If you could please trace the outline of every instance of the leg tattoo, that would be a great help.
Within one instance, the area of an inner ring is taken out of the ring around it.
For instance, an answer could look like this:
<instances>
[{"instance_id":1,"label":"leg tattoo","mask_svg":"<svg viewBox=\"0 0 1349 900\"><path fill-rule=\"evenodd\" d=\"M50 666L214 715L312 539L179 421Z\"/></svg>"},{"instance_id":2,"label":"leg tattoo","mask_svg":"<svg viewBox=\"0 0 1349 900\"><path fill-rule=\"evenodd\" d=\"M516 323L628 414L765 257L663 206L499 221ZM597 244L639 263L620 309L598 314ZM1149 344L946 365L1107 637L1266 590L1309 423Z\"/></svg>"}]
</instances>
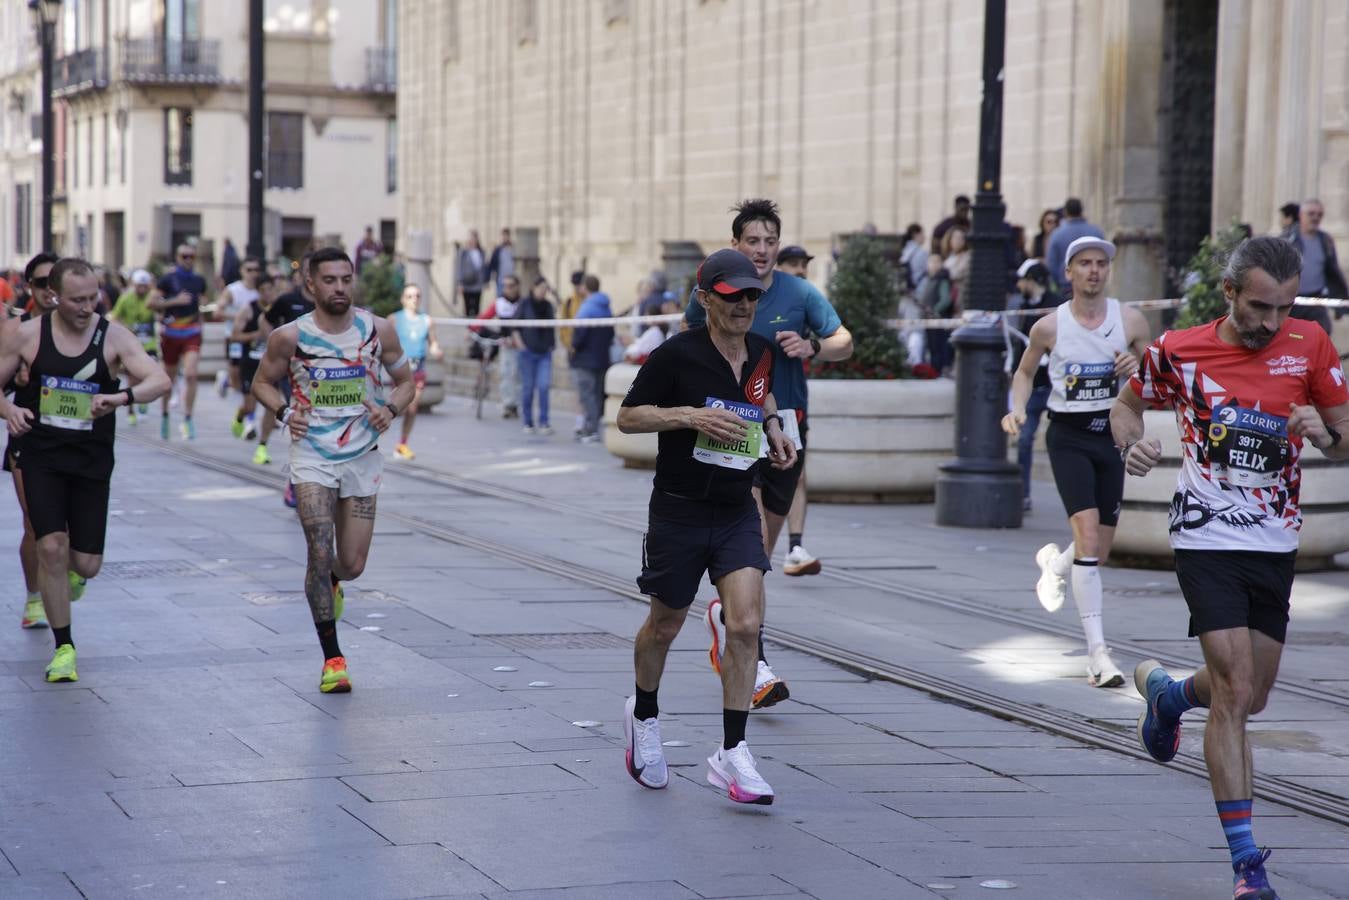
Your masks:
<instances>
[{"instance_id":1,"label":"leg tattoo","mask_svg":"<svg viewBox=\"0 0 1349 900\"><path fill-rule=\"evenodd\" d=\"M334 555L334 515L337 499L337 489L314 484L296 484L295 488L297 510L305 536L308 552L305 589L314 623L334 619L334 604L331 577Z\"/></svg>"}]
</instances>

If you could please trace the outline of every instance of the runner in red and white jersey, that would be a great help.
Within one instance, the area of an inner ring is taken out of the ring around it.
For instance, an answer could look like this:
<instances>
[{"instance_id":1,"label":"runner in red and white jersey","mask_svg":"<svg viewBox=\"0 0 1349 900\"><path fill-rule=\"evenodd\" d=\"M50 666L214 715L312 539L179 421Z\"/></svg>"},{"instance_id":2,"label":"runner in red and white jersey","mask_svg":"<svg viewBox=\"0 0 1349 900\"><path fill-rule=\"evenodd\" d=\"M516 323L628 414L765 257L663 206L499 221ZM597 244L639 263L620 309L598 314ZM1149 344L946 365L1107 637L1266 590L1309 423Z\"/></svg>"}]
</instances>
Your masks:
<instances>
[{"instance_id":1,"label":"runner in red and white jersey","mask_svg":"<svg viewBox=\"0 0 1349 900\"><path fill-rule=\"evenodd\" d=\"M1222 281L1231 312L1214 323L1164 335L1149 347L1140 367L1111 410L1111 428L1130 475L1145 476L1161 457L1160 442L1144 436L1143 410L1146 406L1175 408L1184 454L1177 490L1172 503L1170 531L1178 580L1191 614L1190 635L1199 637L1206 665L1188 679L1174 681L1155 659L1138 664L1134 683L1149 705L1137 724L1143 747L1159 762L1172 760L1179 747L1181 714L1194 707L1210 708L1204 738L1204 752L1217 809L1234 868L1234 900L1278 900L1263 868L1270 851L1257 848L1251 828L1252 768L1246 718L1263 710L1277 673L1285 638L1300 524L1300 459L1304 444L1311 444L1332 460L1349 459L1349 444L1340 433L1349 429L1349 391L1338 355L1325 332L1317 324L1289 318L1299 285L1301 258L1296 248L1275 237L1245 240L1231 255Z\"/></svg>"},{"instance_id":2,"label":"runner in red and white jersey","mask_svg":"<svg viewBox=\"0 0 1349 900\"><path fill-rule=\"evenodd\" d=\"M1170 515L1171 544L1176 549L1293 552L1298 548L1300 467L1305 437L1289 427L1292 410L1310 405L1326 411L1349 400L1338 354L1324 330L1294 318L1286 323L1266 346L1257 350L1229 344L1222 338L1224 320L1162 336L1148 351L1130 385L1145 404L1176 409L1184 456Z\"/></svg>"}]
</instances>

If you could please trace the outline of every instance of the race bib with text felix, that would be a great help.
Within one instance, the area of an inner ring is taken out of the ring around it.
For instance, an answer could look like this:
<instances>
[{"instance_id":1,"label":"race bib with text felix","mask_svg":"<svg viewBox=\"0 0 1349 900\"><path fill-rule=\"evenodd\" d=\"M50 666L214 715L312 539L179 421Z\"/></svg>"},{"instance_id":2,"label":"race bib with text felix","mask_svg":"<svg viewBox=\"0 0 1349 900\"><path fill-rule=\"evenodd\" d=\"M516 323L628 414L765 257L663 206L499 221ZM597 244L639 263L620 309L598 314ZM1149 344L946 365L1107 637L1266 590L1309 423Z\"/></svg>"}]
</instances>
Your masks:
<instances>
[{"instance_id":1,"label":"race bib with text felix","mask_svg":"<svg viewBox=\"0 0 1349 900\"><path fill-rule=\"evenodd\" d=\"M1209 428L1210 461L1213 466L1220 467L1228 483L1234 486L1248 488L1268 487L1277 484L1287 459L1289 448L1286 418L1234 405L1218 406L1213 411Z\"/></svg>"},{"instance_id":2,"label":"race bib with text felix","mask_svg":"<svg viewBox=\"0 0 1349 900\"><path fill-rule=\"evenodd\" d=\"M311 400L314 411L333 416L355 416L365 413L364 402L366 398L366 368L362 365L333 368L311 367L309 371L312 389Z\"/></svg>"},{"instance_id":3,"label":"race bib with text felix","mask_svg":"<svg viewBox=\"0 0 1349 900\"><path fill-rule=\"evenodd\" d=\"M706 397L705 407L728 410L746 422L747 434L742 440L734 442L722 442L699 432L693 451L693 458L704 463L743 471L753 466L760 458L763 441L763 408L742 402Z\"/></svg>"},{"instance_id":4,"label":"race bib with text felix","mask_svg":"<svg viewBox=\"0 0 1349 900\"><path fill-rule=\"evenodd\" d=\"M39 417L42 424L61 429L87 431L92 430L93 422L91 410L92 397L99 392L96 383L60 377L44 376L39 401Z\"/></svg>"}]
</instances>

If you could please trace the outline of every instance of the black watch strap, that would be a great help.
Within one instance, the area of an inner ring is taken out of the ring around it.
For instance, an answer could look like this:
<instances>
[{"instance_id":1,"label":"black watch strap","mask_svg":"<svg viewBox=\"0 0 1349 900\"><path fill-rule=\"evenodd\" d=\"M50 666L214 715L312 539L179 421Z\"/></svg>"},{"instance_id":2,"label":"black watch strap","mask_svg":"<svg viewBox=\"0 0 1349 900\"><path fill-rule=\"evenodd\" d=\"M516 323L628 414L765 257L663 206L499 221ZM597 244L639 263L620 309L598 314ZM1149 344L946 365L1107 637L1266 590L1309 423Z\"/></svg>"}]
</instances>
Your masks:
<instances>
[{"instance_id":1,"label":"black watch strap","mask_svg":"<svg viewBox=\"0 0 1349 900\"><path fill-rule=\"evenodd\" d=\"M1331 438L1331 442L1326 449L1330 449L1336 447L1341 443L1343 436L1338 430L1329 425L1325 425L1325 429L1327 433Z\"/></svg>"},{"instance_id":2,"label":"black watch strap","mask_svg":"<svg viewBox=\"0 0 1349 900\"><path fill-rule=\"evenodd\" d=\"M127 399L127 407L131 406L135 404L135 398L132 387L129 385L124 389Z\"/></svg>"},{"instance_id":3,"label":"black watch strap","mask_svg":"<svg viewBox=\"0 0 1349 900\"><path fill-rule=\"evenodd\" d=\"M813 355L818 356L821 350L821 342L816 338L811 338L810 343L813 351Z\"/></svg>"},{"instance_id":4,"label":"black watch strap","mask_svg":"<svg viewBox=\"0 0 1349 900\"><path fill-rule=\"evenodd\" d=\"M289 404L284 404L276 410L275 417L277 422L284 424L286 414L289 410Z\"/></svg>"}]
</instances>

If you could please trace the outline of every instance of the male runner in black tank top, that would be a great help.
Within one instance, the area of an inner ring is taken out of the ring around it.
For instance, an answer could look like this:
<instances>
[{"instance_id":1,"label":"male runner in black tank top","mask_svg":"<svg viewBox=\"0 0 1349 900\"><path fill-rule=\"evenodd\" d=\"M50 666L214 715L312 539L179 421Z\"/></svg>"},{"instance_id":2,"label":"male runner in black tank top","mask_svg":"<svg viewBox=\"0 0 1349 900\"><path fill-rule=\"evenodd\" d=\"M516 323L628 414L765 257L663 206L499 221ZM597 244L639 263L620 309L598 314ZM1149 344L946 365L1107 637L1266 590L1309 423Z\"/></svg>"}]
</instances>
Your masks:
<instances>
[{"instance_id":1,"label":"male runner in black tank top","mask_svg":"<svg viewBox=\"0 0 1349 900\"><path fill-rule=\"evenodd\" d=\"M87 580L101 568L112 470L116 408L140 400L151 401L168 393L170 381L132 332L94 313L100 295L93 267L80 259L62 259L53 266L48 280L58 299L55 311L28 322L6 335L0 350L0 384L8 381L22 365L28 366L28 383L20 387L14 402L0 401L10 434L23 436L20 464L23 469L25 494L37 543L39 583L46 615L54 634L56 651L47 669L47 681L78 681L70 617L70 569ZM122 390L117 377L124 370L133 386Z\"/></svg>"},{"instance_id":2,"label":"male runner in black tank top","mask_svg":"<svg viewBox=\"0 0 1349 900\"><path fill-rule=\"evenodd\" d=\"M240 406L236 411L232 429L236 437L251 440L255 437L257 427L254 420L256 401L251 392L251 383L265 349L265 341L260 339L262 335L262 319L271 307L275 293L275 284L272 276L264 274L257 280L256 287L258 297L239 310L234 320L228 341L241 344L242 355L239 362L239 377L243 398Z\"/></svg>"}]
</instances>

